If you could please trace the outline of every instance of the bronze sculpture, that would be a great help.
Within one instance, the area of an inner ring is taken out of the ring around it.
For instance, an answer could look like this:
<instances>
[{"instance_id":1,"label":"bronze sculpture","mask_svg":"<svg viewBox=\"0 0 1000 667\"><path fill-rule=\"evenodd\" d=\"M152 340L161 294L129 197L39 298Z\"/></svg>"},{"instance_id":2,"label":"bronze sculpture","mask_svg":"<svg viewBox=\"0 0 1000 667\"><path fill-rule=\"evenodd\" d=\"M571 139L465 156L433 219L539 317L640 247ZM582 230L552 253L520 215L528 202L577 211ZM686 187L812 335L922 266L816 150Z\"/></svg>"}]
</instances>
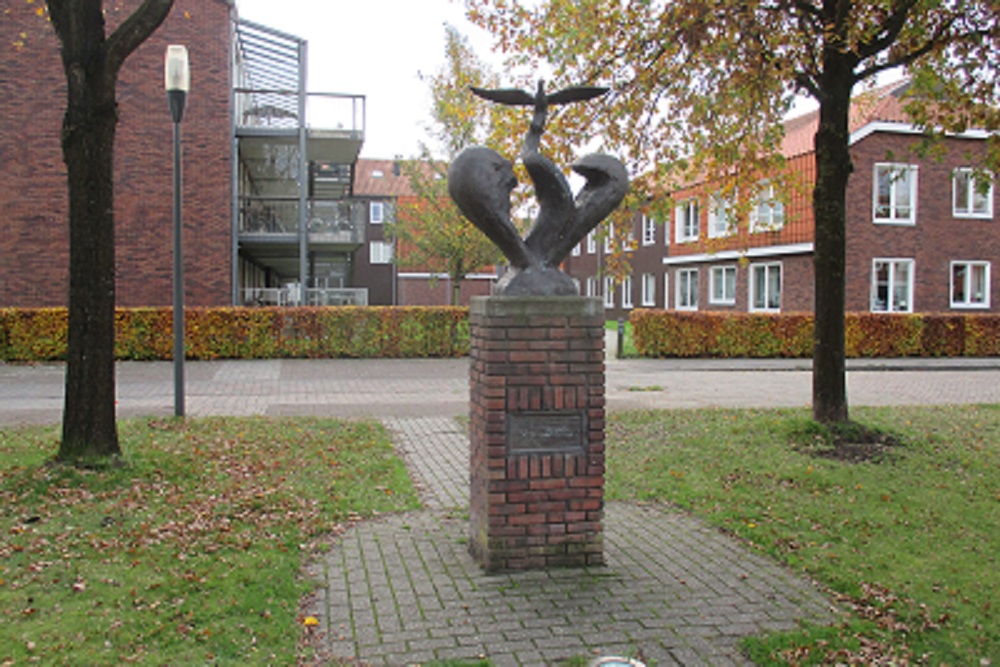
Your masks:
<instances>
[{"instance_id":1,"label":"bronze sculpture","mask_svg":"<svg viewBox=\"0 0 1000 667\"><path fill-rule=\"evenodd\" d=\"M473 93L485 99L508 105L534 107L534 114L520 156L535 186L539 212L526 238L522 239L510 218L510 194L517 184L511 162L492 149L479 146L466 149L455 158L449 170L448 192L466 218L490 238L509 260L510 268L497 284L494 293L511 296L575 296L580 293L574 281L559 269L559 264L579 242L619 205L627 192L629 176L620 160L604 155L587 155L570 166L587 181L575 198L564 175L553 162L539 152L549 106L593 99L607 92L607 88L571 87L547 96L540 80L535 96L515 89L489 90L472 88Z\"/></svg>"}]
</instances>

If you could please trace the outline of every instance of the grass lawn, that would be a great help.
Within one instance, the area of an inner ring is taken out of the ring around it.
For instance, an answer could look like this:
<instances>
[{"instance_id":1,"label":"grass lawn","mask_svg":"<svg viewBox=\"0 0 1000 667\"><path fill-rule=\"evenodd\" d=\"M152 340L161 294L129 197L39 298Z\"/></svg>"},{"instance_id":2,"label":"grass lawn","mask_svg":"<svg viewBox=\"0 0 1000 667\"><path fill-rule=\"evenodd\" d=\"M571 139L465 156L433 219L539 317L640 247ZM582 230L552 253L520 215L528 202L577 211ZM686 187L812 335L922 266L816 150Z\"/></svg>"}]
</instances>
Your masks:
<instances>
[{"instance_id":1,"label":"grass lawn","mask_svg":"<svg viewBox=\"0 0 1000 667\"><path fill-rule=\"evenodd\" d=\"M308 626L298 607L312 583L299 579L302 563L351 522L377 513L417 508L417 498L384 430L376 424L307 419L131 420L120 425L127 467L84 471L47 464L57 449L58 427L0 429L0 666L34 663L59 665L172 664L293 664ZM1000 665L1000 563L1000 406L854 409L853 418L886 437L866 439L860 430L835 439L800 410L699 410L616 413L608 417L608 498L667 504L692 512L819 581L840 597L845 611L842 625L752 639L746 646L758 664L861 664Z\"/></svg>"},{"instance_id":2,"label":"grass lawn","mask_svg":"<svg viewBox=\"0 0 1000 667\"><path fill-rule=\"evenodd\" d=\"M815 628L749 642L747 647L758 664L864 664L999 665L1000 657L1000 405L972 407L853 409L852 416L870 430L891 436L865 441L861 433L847 433L841 440L809 420L806 411L705 410L614 414L609 420L607 492L610 498L667 503L686 509L828 586L851 612L837 628Z\"/></svg>"},{"instance_id":3,"label":"grass lawn","mask_svg":"<svg viewBox=\"0 0 1000 667\"><path fill-rule=\"evenodd\" d=\"M229 419L131 420L119 425L127 467L85 471L47 464L57 449L57 427L0 430L0 650L0 665L43 664L55 665L189 664L252 665L293 664L306 626L297 606L311 585L298 577L304 561L349 522L377 513L413 509L419 504L402 463L395 457L386 432L377 424L311 420Z\"/></svg>"}]
</instances>

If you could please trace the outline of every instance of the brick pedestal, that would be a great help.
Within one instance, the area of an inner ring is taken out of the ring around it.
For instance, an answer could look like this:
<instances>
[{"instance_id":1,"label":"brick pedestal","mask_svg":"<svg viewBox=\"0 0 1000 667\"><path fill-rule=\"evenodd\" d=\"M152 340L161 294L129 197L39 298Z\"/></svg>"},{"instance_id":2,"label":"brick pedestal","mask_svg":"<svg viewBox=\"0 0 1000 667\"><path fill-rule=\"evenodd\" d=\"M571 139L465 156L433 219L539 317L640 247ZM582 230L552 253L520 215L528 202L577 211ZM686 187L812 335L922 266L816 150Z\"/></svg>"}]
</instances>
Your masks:
<instances>
[{"instance_id":1,"label":"brick pedestal","mask_svg":"<svg viewBox=\"0 0 1000 667\"><path fill-rule=\"evenodd\" d=\"M470 437L471 441L470 552L487 572L603 564L604 450L605 406L604 359L604 309L600 299L575 297L484 297L471 300Z\"/></svg>"}]
</instances>

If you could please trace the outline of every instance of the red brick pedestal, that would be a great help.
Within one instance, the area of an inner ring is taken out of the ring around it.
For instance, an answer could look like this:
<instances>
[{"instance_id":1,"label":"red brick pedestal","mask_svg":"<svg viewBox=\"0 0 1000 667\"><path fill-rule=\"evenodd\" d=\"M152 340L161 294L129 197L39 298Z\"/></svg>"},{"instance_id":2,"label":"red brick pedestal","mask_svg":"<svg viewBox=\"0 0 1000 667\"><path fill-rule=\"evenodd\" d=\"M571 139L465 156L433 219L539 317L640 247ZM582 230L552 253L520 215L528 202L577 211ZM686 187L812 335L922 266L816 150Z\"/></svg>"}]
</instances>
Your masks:
<instances>
[{"instance_id":1,"label":"red brick pedestal","mask_svg":"<svg viewBox=\"0 0 1000 667\"><path fill-rule=\"evenodd\" d=\"M474 297L471 306L470 437L471 441L470 552L487 572L603 564L604 450L605 404L604 363L604 309L600 299L575 297Z\"/></svg>"}]
</instances>

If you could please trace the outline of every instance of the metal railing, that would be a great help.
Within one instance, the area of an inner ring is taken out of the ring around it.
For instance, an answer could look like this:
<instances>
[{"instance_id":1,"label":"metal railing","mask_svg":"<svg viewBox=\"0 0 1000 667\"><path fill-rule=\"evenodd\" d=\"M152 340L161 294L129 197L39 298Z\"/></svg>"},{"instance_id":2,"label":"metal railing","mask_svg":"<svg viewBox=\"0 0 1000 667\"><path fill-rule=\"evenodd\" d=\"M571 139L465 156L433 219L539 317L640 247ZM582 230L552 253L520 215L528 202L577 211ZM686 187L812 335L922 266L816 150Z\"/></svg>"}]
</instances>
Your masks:
<instances>
[{"instance_id":1,"label":"metal railing","mask_svg":"<svg viewBox=\"0 0 1000 667\"><path fill-rule=\"evenodd\" d=\"M235 126L243 128L294 129L301 126L317 129L340 131L351 137L363 137L365 131L366 109L366 99L364 95L332 93L306 93L305 98L305 118L299 119L299 91L271 89L235 88Z\"/></svg>"},{"instance_id":2,"label":"metal railing","mask_svg":"<svg viewBox=\"0 0 1000 667\"><path fill-rule=\"evenodd\" d=\"M301 305L318 306L344 306L348 305L363 306L368 305L368 288L310 288L305 291L306 304L301 303L301 290L296 286L276 288L244 288L241 295L243 305L250 306L297 306Z\"/></svg>"},{"instance_id":3,"label":"metal railing","mask_svg":"<svg viewBox=\"0 0 1000 667\"><path fill-rule=\"evenodd\" d=\"M330 200L308 200L307 225L310 241L346 244L361 244L364 240L365 218L365 207L363 202ZM290 198L273 198L245 197L240 199L239 233L247 235L297 235L299 230L299 200Z\"/></svg>"}]
</instances>

